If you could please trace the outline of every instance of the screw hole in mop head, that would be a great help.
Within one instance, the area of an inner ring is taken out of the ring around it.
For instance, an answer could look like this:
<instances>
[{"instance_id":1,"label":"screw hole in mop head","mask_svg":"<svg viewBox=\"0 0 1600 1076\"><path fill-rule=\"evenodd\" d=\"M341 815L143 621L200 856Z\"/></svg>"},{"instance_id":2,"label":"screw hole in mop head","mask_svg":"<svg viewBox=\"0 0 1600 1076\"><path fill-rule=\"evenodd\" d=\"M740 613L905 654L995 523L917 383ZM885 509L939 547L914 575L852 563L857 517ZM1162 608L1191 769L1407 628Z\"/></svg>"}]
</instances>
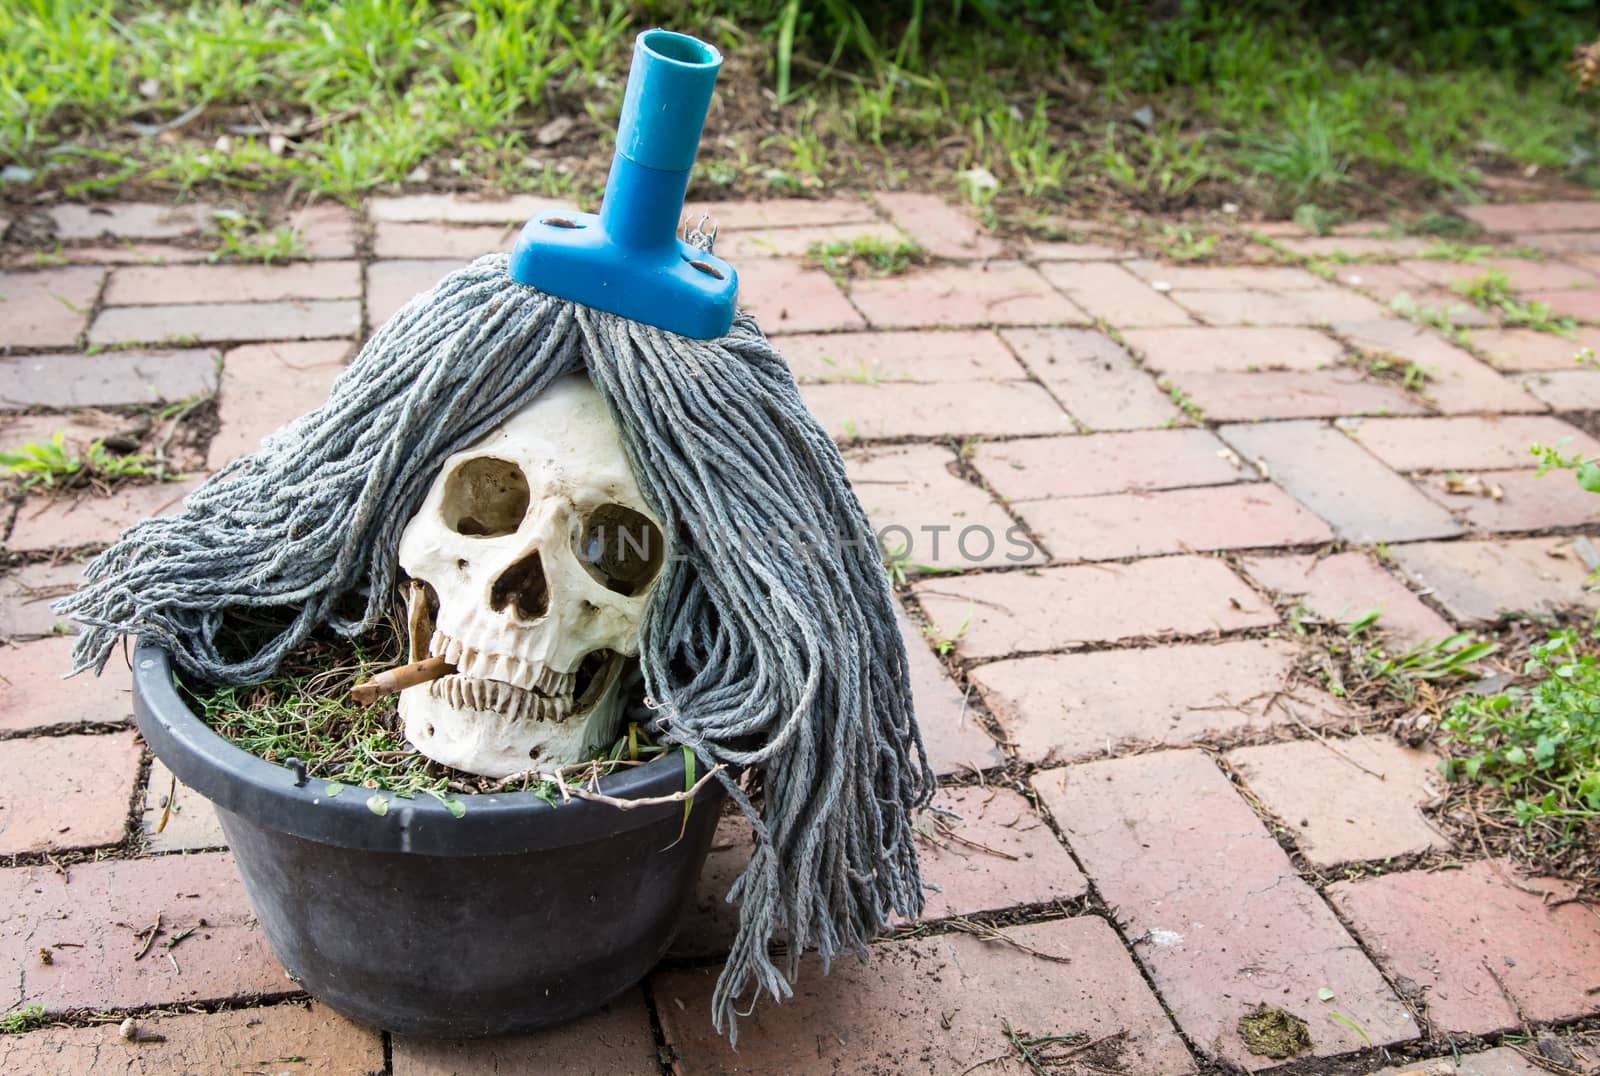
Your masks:
<instances>
[{"instance_id":1,"label":"screw hole in mop head","mask_svg":"<svg viewBox=\"0 0 1600 1076\"><path fill-rule=\"evenodd\" d=\"M724 274L715 267L708 263L700 260L693 260L688 262L691 267L696 269L719 280L724 278Z\"/></svg>"}]
</instances>

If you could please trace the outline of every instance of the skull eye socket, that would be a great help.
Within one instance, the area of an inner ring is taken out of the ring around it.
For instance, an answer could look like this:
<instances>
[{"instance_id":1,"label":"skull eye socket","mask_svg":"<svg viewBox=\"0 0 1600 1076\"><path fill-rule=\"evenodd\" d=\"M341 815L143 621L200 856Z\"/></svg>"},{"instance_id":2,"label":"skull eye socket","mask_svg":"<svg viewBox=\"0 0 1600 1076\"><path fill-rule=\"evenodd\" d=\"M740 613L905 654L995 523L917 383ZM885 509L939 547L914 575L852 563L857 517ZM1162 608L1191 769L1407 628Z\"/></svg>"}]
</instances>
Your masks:
<instances>
[{"instance_id":1,"label":"skull eye socket","mask_svg":"<svg viewBox=\"0 0 1600 1076\"><path fill-rule=\"evenodd\" d=\"M654 579L664 558L665 540L659 528L646 516L626 506L610 503L601 506L590 513L574 534L574 554L596 580L614 592L628 596L636 595Z\"/></svg>"},{"instance_id":2,"label":"skull eye socket","mask_svg":"<svg viewBox=\"0 0 1600 1076\"><path fill-rule=\"evenodd\" d=\"M515 533L526 514L530 503L530 490L526 477L515 463L492 457L481 457L463 462L448 476L441 504L442 521L454 532L471 537L494 537Z\"/></svg>"}]
</instances>

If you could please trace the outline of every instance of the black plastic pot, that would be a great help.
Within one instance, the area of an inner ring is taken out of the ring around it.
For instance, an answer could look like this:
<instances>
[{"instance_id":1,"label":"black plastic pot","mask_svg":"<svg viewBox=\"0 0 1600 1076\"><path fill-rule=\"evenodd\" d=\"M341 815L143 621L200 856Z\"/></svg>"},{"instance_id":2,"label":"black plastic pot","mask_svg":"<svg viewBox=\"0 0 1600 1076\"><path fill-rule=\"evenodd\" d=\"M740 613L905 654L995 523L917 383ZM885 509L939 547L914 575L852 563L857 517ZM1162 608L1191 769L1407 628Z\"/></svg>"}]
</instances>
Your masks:
<instances>
[{"instance_id":1,"label":"black plastic pot","mask_svg":"<svg viewBox=\"0 0 1600 1076\"><path fill-rule=\"evenodd\" d=\"M598 1007L639 981L666 951L705 861L724 793L714 780L698 792L685 829L683 803L625 809L578 799L557 807L528 792L461 797L467 809L459 819L434 797L401 798L351 787L330 798L327 783L251 755L218 736L189 709L176 690L167 653L142 644L134 658L135 713L145 740L180 781L214 803L254 910L278 959L310 993L353 1019L406 1035L459 1038L511 1033L565 1021ZM685 788L682 754L677 752L602 780L601 791L626 799L663 795Z\"/></svg>"}]
</instances>

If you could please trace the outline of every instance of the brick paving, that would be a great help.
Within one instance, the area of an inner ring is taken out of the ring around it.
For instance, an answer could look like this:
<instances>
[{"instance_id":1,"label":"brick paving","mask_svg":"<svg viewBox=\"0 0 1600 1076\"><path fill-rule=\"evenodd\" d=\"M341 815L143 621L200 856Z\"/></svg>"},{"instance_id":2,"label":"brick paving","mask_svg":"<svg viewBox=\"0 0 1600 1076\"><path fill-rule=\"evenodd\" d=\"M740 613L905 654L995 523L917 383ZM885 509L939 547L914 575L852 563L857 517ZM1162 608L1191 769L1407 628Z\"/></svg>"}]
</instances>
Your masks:
<instances>
[{"instance_id":1,"label":"brick paving","mask_svg":"<svg viewBox=\"0 0 1600 1076\"><path fill-rule=\"evenodd\" d=\"M1548 253L1456 264L1432 257L1433 242L1360 221L1318 238L1275 224L1251 264L1173 264L1091 220L1072 241L1006 238L940 196L888 194L693 206L717 217L747 304L789 358L806 400L843 448L862 503L892 546L908 530L901 626L925 740L943 788L918 825L930 895L924 919L823 976L809 957L794 1000L759 1007L731 1052L708 1026L709 991L736 920L722 896L749 856L748 827L725 818L690 912L665 963L640 987L569 1027L486 1043L422 1043L360 1027L302 999L255 926L213 811L136 742L119 658L102 679L59 680L70 644L47 605L81 578L81 559L134 519L175 506L184 483L11 496L0 511L0 856L0 968L11 984L6 1006L41 1004L57 1023L0 1040L0 1072L304 1071L469 1074L513 1071L859 1073L1023 1071L1005 1033L1084 1036L1064 1071L1172 1074L1272 1069L1239 1037L1238 1019L1262 1002L1306 1020L1313 1057L1342 1073L1514 1076L1535 1071L1509 1034L1599 1016L1600 921L1559 882L1523 879L1432 826L1437 757L1356 728L1364 714L1293 675L1308 653L1291 626L1309 618L1342 624L1376 609L1391 648L1600 601L1583 583L1600 558L1595 507L1563 476L1533 477L1532 442L1599 453L1600 371L1573 361L1600 337L1587 323L1569 338L1497 323L1448 287L1494 268L1516 292L1587 322L1600 320L1600 203L1497 205L1466 209L1498 242ZM50 264L19 243L0 244L0 436L4 449L63 430L79 448L154 408L206 399L207 438L184 449L195 480L321 401L362 338L414 295L478 253L505 248L543 201L425 194L291 212L311 260L278 267L205 264L205 205L54 206ZM893 276L831 275L806 256L812 244L863 237L915 239L928 261ZM1449 309L1464 332L1445 335L1389 308L1398 294ZM198 927L178 948L135 957L157 910L169 932ZM147 1037L130 1044L115 1034L120 1014L133 1011ZM1404 389L1382 364L1414 363L1423 381ZM1354 257L1315 273L1294 258Z\"/></svg>"}]
</instances>

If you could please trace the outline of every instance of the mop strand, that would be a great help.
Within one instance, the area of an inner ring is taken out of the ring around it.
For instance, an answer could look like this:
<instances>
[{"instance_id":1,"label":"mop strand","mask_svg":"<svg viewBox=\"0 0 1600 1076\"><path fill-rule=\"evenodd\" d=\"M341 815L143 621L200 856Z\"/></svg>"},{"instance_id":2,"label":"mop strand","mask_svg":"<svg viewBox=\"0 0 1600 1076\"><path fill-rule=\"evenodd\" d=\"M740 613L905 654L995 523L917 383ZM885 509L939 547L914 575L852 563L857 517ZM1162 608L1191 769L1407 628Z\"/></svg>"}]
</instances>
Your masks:
<instances>
[{"instance_id":1,"label":"mop strand","mask_svg":"<svg viewBox=\"0 0 1600 1076\"><path fill-rule=\"evenodd\" d=\"M886 931L893 913L916 918L924 903L911 820L935 787L914 718L906 658L876 540L848 483L836 446L805 409L787 364L745 313L720 340L694 340L543 294L508 277L505 255L490 255L449 276L389 319L335 383L328 401L211 478L187 499L182 514L140 522L88 566L86 586L54 607L84 626L74 648L74 671L102 669L120 636L135 635L165 647L185 676L207 682L248 683L264 679L321 624L351 637L376 627L394 602L399 538L448 456L483 437L563 375L584 369L609 405L642 492L664 521L671 548L642 624L640 658L658 740L690 748L702 764L750 772L743 788L726 770L719 778L751 822L758 840L750 863L727 896L740 904L739 928L713 997L713 1023L736 1041L736 1023L764 991L779 999L790 994L803 950L816 949L826 964ZM293 621L249 655L226 652L240 617L293 609ZM772 941L787 942L786 960L773 962Z\"/></svg>"}]
</instances>

